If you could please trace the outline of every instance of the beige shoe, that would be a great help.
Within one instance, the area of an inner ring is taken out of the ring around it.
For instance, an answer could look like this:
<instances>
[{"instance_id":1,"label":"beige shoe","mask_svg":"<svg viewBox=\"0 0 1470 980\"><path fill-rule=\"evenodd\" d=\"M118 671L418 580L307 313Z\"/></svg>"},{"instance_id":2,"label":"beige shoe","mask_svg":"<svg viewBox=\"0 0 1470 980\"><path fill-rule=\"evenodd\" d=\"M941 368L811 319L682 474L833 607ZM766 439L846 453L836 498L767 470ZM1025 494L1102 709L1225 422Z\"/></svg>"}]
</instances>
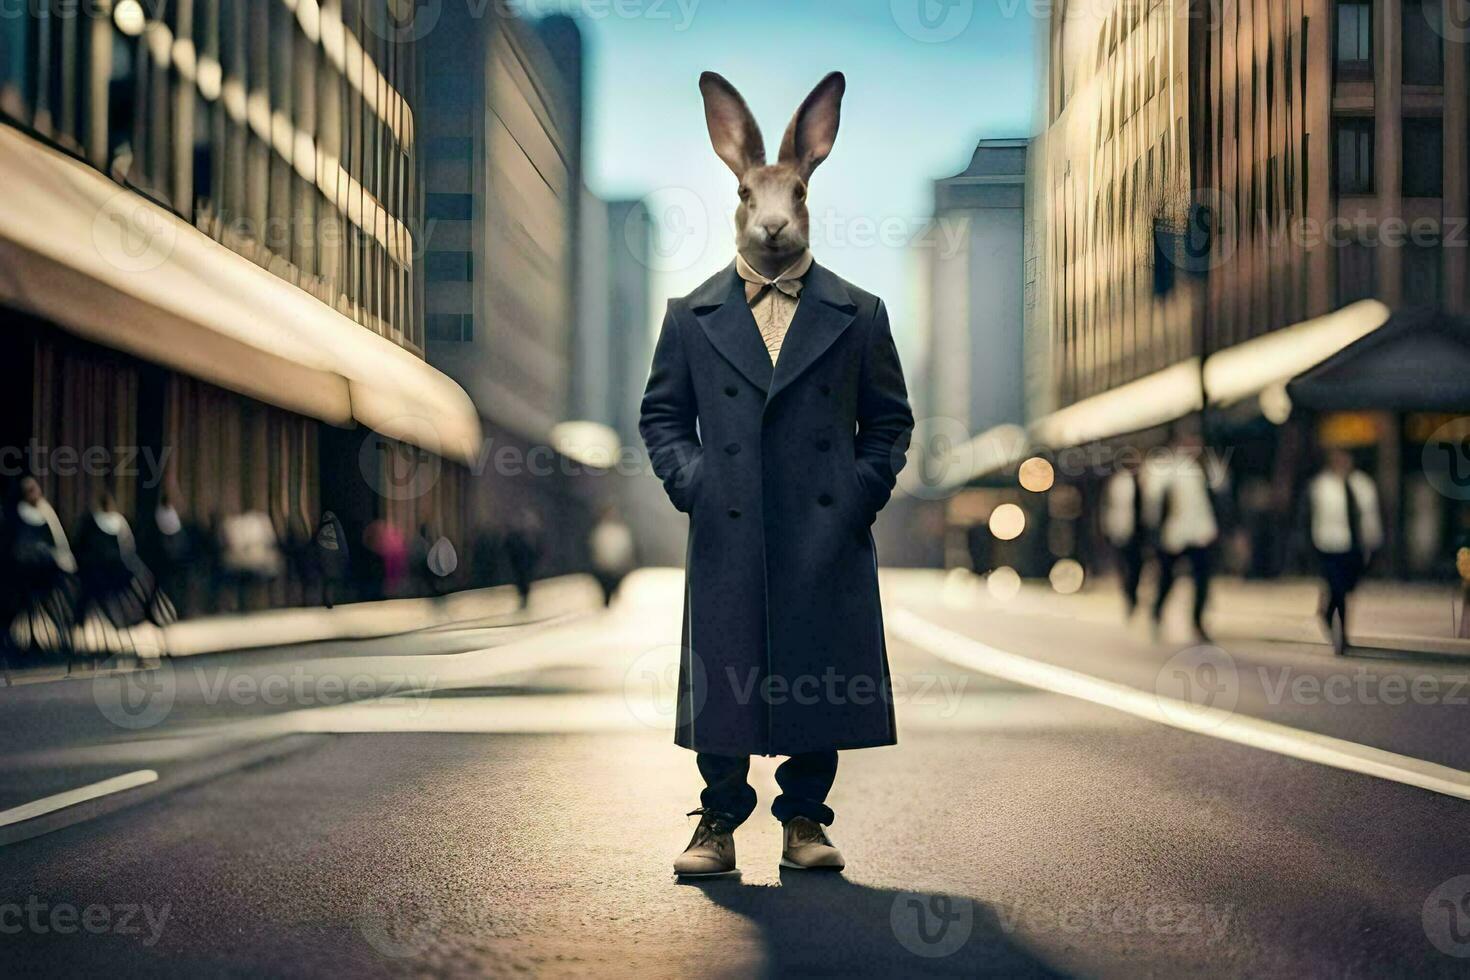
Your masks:
<instances>
[{"instance_id":1,"label":"beige shoe","mask_svg":"<svg viewBox=\"0 0 1470 980\"><path fill-rule=\"evenodd\" d=\"M701 815L701 820L684 852L674 861L674 871L677 876L685 878L719 877L738 873L733 832L727 829L719 815L696 809L688 815Z\"/></svg>"},{"instance_id":2,"label":"beige shoe","mask_svg":"<svg viewBox=\"0 0 1470 980\"><path fill-rule=\"evenodd\" d=\"M800 869L841 871L845 865L844 858L828 837L822 825L805 817L795 817L784 825L784 849L780 863L782 867Z\"/></svg>"}]
</instances>

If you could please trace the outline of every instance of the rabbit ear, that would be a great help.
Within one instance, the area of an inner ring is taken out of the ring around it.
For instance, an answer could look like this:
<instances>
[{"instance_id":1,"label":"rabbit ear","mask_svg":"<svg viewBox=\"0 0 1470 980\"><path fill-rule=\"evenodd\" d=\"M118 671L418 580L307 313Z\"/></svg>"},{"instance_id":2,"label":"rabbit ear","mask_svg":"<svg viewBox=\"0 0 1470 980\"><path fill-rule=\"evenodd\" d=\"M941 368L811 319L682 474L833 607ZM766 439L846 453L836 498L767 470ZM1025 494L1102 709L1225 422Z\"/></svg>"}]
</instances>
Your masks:
<instances>
[{"instance_id":1,"label":"rabbit ear","mask_svg":"<svg viewBox=\"0 0 1470 980\"><path fill-rule=\"evenodd\" d=\"M779 155L780 162L795 165L805 180L809 178L816 167L825 160L832 150L839 126L841 103L845 90L845 76L840 72L832 72L821 80L796 111L785 133Z\"/></svg>"},{"instance_id":2,"label":"rabbit ear","mask_svg":"<svg viewBox=\"0 0 1470 980\"><path fill-rule=\"evenodd\" d=\"M708 131L716 153L739 178L752 168L765 164L765 150L762 135L747 105L736 89L718 73L706 71L700 77L699 86L703 96Z\"/></svg>"}]
</instances>

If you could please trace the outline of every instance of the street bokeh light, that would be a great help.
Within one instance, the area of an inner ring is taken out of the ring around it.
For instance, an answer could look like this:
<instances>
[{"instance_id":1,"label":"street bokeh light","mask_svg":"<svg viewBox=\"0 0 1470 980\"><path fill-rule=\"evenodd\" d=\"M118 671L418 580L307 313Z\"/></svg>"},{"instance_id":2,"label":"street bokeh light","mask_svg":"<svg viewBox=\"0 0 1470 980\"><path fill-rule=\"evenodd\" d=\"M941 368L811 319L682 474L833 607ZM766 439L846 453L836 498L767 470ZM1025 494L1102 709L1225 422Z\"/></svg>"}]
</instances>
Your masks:
<instances>
[{"instance_id":1,"label":"street bokeh light","mask_svg":"<svg viewBox=\"0 0 1470 980\"><path fill-rule=\"evenodd\" d=\"M1043 493L1051 489L1055 481L1055 472L1051 463L1043 457L1031 457L1021 464L1018 474L1019 483L1024 489L1036 493Z\"/></svg>"},{"instance_id":2,"label":"street bokeh light","mask_svg":"<svg viewBox=\"0 0 1470 980\"><path fill-rule=\"evenodd\" d=\"M1021 507L1013 503L1006 503L998 506L991 513L988 524L991 534L999 540L1008 541L1016 539L1024 532L1026 525L1026 516Z\"/></svg>"}]
</instances>

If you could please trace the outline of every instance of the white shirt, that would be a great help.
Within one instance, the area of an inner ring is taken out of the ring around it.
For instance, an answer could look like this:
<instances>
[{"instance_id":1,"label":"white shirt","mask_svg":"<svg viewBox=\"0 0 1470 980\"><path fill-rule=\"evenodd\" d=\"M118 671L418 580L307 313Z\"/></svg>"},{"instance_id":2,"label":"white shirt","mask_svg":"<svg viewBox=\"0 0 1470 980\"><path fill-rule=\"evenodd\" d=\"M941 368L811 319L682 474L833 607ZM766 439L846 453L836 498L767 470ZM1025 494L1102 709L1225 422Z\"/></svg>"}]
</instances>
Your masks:
<instances>
[{"instance_id":1,"label":"white shirt","mask_svg":"<svg viewBox=\"0 0 1470 980\"><path fill-rule=\"evenodd\" d=\"M1383 544L1383 529L1376 486L1366 473L1354 470L1344 478L1326 470L1314 478L1309 486L1309 500L1311 512L1311 534L1314 547L1320 552L1343 555L1352 549L1352 534L1348 495L1351 491L1359 515L1360 547L1366 552L1376 551Z\"/></svg>"},{"instance_id":2,"label":"white shirt","mask_svg":"<svg viewBox=\"0 0 1470 980\"><path fill-rule=\"evenodd\" d=\"M624 572L631 568L634 563L635 544L631 531L627 525L618 521L606 520L601 522L595 527L591 537L590 546L594 565L599 571L610 572Z\"/></svg>"},{"instance_id":3,"label":"white shirt","mask_svg":"<svg viewBox=\"0 0 1470 980\"><path fill-rule=\"evenodd\" d=\"M1109 479L1105 487L1102 517L1102 528L1107 539L1116 546L1128 545L1136 533L1135 500L1139 492L1138 481L1132 471L1120 470Z\"/></svg>"},{"instance_id":4,"label":"white shirt","mask_svg":"<svg viewBox=\"0 0 1470 980\"><path fill-rule=\"evenodd\" d=\"M1212 504L1210 482L1196 454L1175 452L1163 458L1149 461L1145 478L1146 512L1151 526L1159 527L1160 546L1169 554L1179 554L1191 547L1207 547L1217 540L1219 531Z\"/></svg>"}]
</instances>

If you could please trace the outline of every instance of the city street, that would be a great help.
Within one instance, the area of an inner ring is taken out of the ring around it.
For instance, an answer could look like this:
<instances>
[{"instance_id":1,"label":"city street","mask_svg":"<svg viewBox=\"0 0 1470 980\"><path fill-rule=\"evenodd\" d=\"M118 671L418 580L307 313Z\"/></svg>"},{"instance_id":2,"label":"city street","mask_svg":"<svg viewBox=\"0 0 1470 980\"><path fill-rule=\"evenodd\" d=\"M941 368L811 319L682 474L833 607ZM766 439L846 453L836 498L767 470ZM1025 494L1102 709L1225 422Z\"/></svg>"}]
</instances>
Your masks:
<instances>
[{"instance_id":1,"label":"city street","mask_svg":"<svg viewBox=\"0 0 1470 980\"><path fill-rule=\"evenodd\" d=\"M20 686L0 692L6 755L0 809L140 770L158 781L10 827L0 862L0 971L134 975L508 974L675 975L821 974L1458 976L1470 962L1470 800L1470 751L1462 740L1470 671L1451 662L1333 658L1325 643L1250 639L1250 621L1221 620L1213 650L1151 643L1142 624L1125 625L1106 592L1047 602L995 600L979 582L927 571L885 573L884 590L900 745L844 754L832 800L848 871L837 877L778 871L780 829L768 815L774 759L752 766L763 807L736 835L741 878L678 885L668 867L690 834L698 784L691 755L670 743L681 573L656 569L635 574L614 608L441 628L393 637L164 661L156 670Z\"/></svg>"}]
</instances>

